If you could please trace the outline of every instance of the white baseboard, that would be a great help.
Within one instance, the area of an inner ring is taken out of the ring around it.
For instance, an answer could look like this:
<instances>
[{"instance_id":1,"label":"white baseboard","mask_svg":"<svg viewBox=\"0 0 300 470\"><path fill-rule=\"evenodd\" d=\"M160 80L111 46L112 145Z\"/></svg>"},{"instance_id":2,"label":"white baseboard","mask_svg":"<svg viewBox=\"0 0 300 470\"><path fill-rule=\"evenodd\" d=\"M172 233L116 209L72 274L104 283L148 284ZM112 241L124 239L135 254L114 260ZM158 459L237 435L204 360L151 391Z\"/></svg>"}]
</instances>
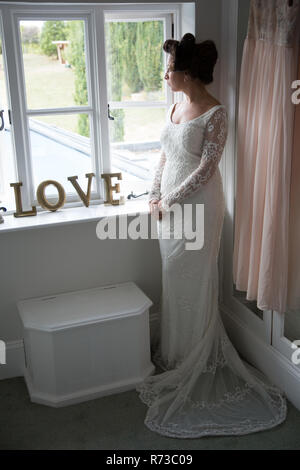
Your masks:
<instances>
[{"instance_id":1,"label":"white baseboard","mask_svg":"<svg viewBox=\"0 0 300 470\"><path fill-rule=\"evenodd\" d=\"M265 374L269 379L283 391L284 391L289 401L300 411L300 373L298 368L280 352L271 345L263 342L260 337L253 332L225 306L222 303L219 307L224 325L230 339L236 349L245 359L248 362Z\"/></svg>"},{"instance_id":2,"label":"white baseboard","mask_svg":"<svg viewBox=\"0 0 300 470\"><path fill-rule=\"evenodd\" d=\"M6 343L6 364L0 364L0 380L22 376L24 375L25 359L23 340L10 341Z\"/></svg>"}]
</instances>

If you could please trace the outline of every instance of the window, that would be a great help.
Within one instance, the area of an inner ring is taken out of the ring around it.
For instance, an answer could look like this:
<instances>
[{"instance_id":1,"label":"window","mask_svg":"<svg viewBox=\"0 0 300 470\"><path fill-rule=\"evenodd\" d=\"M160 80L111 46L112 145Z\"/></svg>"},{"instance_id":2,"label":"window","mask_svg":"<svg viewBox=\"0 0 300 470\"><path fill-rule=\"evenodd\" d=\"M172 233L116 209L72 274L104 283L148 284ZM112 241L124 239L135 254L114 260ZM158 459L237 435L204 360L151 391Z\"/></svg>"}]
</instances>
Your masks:
<instances>
[{"instance_id":1,"label":"window","mask_svg":"<svg viewBox=\"0 0 300 470\"><path fill-rule=\"evenodd\" d=\"M14 195L8 183L17 181L17 170L15 162L12 137L11 132L11 124L9 110L9 99L7 83L7 67L5 59L3 41L2 39L3 35L2 29L0 24L0 107L2 115L0 126L3 127L0 133L0 202L4 204L8 211L12 210L14 207Z\"/></svg>"},{"instance_id":2,"label":"window","mask_svg":"<svg viewBox=\"0 0 300 470\"><path fill-rule=\"evenodd\" d=\"M105 198L105 188L101 173L108 172L122 172L120 187L125 199L129 193L141 194L150 189L154 169L160 154L160 133L165 121L165 113L174 99L163 78L166 67L166 56L161 49L165 38L182 36L181 22L182 18L180 4L173 5L155 4L133 5L47 5L17 6L3 3L0 7L1 22L0 35L0 102L5 127L0 133L1 164L0 169L0 195L1 205L7 207L9 214L15 211L14 192L9 183L18 181L22 182L21 192L24 211L34 205L39 206L36 196L37 187L43 181L51 179L63 184L66 194L66 207L83 204L68 177L78 175L78 182L85 192L87 187L86 173L94 173L91 195L91 203L102 203ZM45 193L49 201L55 203L57 199L57 190L51 184Z\"/></svg>"},{"instance_id":3,"label":"window","mask_svg":"<svg viewBox=\"0 0 300 470\"><path fill-rule=\"evenodd\" d=\"M87 61L87 54L90 47L88 36L89 21L87 16L76 20L70 20L65 17L63 21L58 19L38 20L17 20L24 82L23 91L25 106L24 120L27 124L29 139L29 151L31 159L31 171L29 183L33 188L35 194L38 186L41 181L49 179L56 180L63 185L70 200L77 197L76 190L67 178L69 176L78 175L78 182L83 189L86 185L85 173L95 172L95 154L91 132L91 121L95 112L95 101L91 89L89 69L91 65ZM46 193L48 200L55 198L56 191L52 185L47 187ZM92 189L92 198L96 195L97 191L94 179Z\"/></svg>"},{"instance_id":4,"label":"window","mask_svg":"<svg viewBox=\"0 0 300 470\"><path fill-rule=\"evenodd\" d=\"M159 136L164 123L167 98L167 92L164 77L166 62L162 49L162 45L167 36L166 31L168 23L168 15L157 17L135 16L127 17L106 14L105 21L106 61L108 99L112 117L109 124L110 150L113 171L121 171L123 176L127 195L132 190L138 194L143 193L151 183L153 166L157 161L160 151L160 145Z\"/></svg>"}]
</instances>

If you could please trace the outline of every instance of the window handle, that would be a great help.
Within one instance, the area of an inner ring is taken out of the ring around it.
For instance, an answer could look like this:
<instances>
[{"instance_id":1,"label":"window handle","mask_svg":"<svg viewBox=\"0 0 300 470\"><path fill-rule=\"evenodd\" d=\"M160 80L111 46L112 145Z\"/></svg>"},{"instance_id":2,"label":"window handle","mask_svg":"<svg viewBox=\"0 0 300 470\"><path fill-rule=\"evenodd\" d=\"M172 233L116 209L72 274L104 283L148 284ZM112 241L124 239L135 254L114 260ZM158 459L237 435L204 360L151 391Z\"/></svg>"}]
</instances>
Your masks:
<instances>
[{"instance_id":1,"label":"window handle","mask_svg":"<svg viewBox=\"0 0 300 470\"><path fill-rule=\"evenodd\" d=\"M133 194L133 191L130 192L132 193L128 195L127 198L128 199L140 197L140 196L145 195L149 193L148 191L139 195L137 195Z\"/></svg>"},{"instance_id":2,"label":"window handle","mask_svg":"<svg viewBox=\"0 0 300 470\"><path fill-rule=\"evenodd\" d=\"M3 116L4 110L1 110L0 113L0 119L1 121L0 130L1 132L4 128L4 118Z\"/></svg>"},{"instance_id":3,"label":"window handle","mask_svg":"<svg viewBox=\"0 0 300 470\"><path fill-rule=\"evenodd\" d=\"M114 120L114 117L110 115L110 111L109 104L108 105L108 117L110 120Z\"/></svg>"},{"instance_id":4,"label":"window handle","mask_svg":"<svg viewBox=\"0 0 300 470\"><path fill-rule=\"evenodd\" d=\"M12 121L11 120L11 111L9 108L8 113L9 123L11 126Z\"/></svg>"}]
</instances>

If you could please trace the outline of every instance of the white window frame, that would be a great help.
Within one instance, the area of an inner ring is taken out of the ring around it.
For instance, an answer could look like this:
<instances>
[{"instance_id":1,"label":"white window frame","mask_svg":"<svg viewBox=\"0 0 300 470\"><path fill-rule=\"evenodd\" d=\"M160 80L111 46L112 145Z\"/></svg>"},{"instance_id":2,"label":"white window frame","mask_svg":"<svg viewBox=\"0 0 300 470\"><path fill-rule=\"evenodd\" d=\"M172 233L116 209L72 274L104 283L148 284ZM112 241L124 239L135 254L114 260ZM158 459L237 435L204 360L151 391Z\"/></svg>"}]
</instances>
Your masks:
<instances>
[{"instance_id":1,"label":"white window frame","mask_svg":"<svg viewBox=\"0 0 300 470\"><path fill-rule=\"evenodd\" d=\"M179 39L184 34L185 24L192 25L189 16L195 12L194 2L184 5L179 3L169 4L90 4L79 5L75 4L53 5L37 4L25 5L10 2L0 4L0 13L3 35L3 56L6 55L5 62L6 66L9 108L13 110L11 131L18 173L17 181L24 183L21 189L23 206L24 210L30 209L32 205L36 205L38 211L44 210L39 206L34 193L28 124L27 117L39 114L61 114L83 112L90 114L92 159L94 166L96 189L91 198L91 204L100 204L104 202L105 196L104 182L100 173L111 172L111 167L109 133L107 113L108 105L106 75L102 73L106 68L104 25L105 17L126 19L142 16L148 18L166 19L172 15L174 38ZM21 54L18 20L59 19L84 19L86 23L86 42L87 80L91 85L88 90L89 100L89 105L70 108L31 110L26 109L24 73L21 67L23 60ZM173 93L166 87L166 100L159 102L122 102L122 107L137 106L147 106L168 107L175 101L182 98L182 93ZM69 196L63 209L83 205L78 195ZM119 102L111 102L110 108L121 107ZM182 11L187 11L187 18L183 18ZM171 37L170 26L165 33ZM18 93L11 93L11 90L18 90ZM7 216L15 211L8 211Z\"/></svg>"},{"instance_id":2,"label":"white window frame","mask_svg":"<svg viewBox=\"0 0 300 470\"><path fill-rule=\"evenodd\" d=\"M220 303L221 308L229 317L233 317L235 322L240 322L264 342L268 344L272 343L272 310L263 311L263 320L258 316L238 299L234 296L232 272L233 272L233 252L236 184L236 167L238 103L238 72L237 68L238 0L223 0L222 5L222 36L220 56L221 56L221 75L222 79L221 84L220 95L221 101L225 104L228 111L229 128L228 135L223 158L221 162L221 172L224 186L224 190L227 210L224 222L222 241L220 249L220 259L221 271L220 276L222 280L221 286Z\"/></svg>"},{"instance_id":3,"label":"white window frame","mask_svg":"<svg viewBox=\"0 0 300 470\"><path fill-rule=\"evenodd\" d=\"M276 311L273 311L273 320L272 341L272 345L287 358L291 361L291 357L295 350L292 346L292 341L285 336L285 323L286 315ZM300 373L300 364L292 364L292 367L296 369L299 375ZM300 337L295 339L300 340Z\"/></svg>"},{"instance_id":4,"label":"white window frame","mask_svg":"<svg viewBox=\"0 0 300 470\"><path fill-rule=\"evenodd\" d=\"M107 21L136 21L134 22L143 21L150 21L163 20L164 24L164 30L166 33L166 38L171 38L172 34L172 18L169 16L172 14L161 14L157 16L152 12L137 12L135 11L131 13L125 12L127 13L121 12L111 11L107 13L104 12ZM110 109L123 109L131 107L158 107L158 108L171 106L172 100L172 92L169 87L164 84L167 98L165 101L133 101L135 100L127 101L109 101ZM164 63L164 67L166 68L167 57L164 53L163 59ZM141 19L141 13L144 16Z\"/></svg>"},{"instance_id":5,"label":"white window frame","mask_svg":"<svg viewBox=\"0 0 300 470\"><path fill-rule=\"evenodd\" d=\"M76 106L67 108L39 109L33 109L26 108L26 99L25 72L23 66L23 60L21 54L21 39L18 26L18 21L23 20L50 20L57 19L57 14L49 13L12 13L13 21L13 30L16 47L15 49L17 73L19 86L19 94L21 98L21 112L20 117L22 120L24 128L24 136L25 163L27 166L27 172L22 168L23 161L18 160L18 167L23 169L24 191L35 206L39 205L34 193L33 174L31 160L32 155L30 142L28 121L31 116L44 115L69 114L75 114L84 112L90 116L90 133L92 171L99 175L99 161L95 156L97 151L95 147L95 143L97 139L98 128L96 118L97 107L96 104L95 87L92 82L95 80L94 63L88 59L94 55L91 23L92 19L90 14L82 13L77 13L72 11L72 13L59 12L59 20L83 20L85 24L86 38L86 42L85 46L86 52L86 74L88 90L88 96L89 102L87 106ZM91 194L92 199L99 198L99 179L95 178L97 191ZM78 201L78 195L68 195L68 201ZM46 198L51 202L51 197Z\"/></svg>"}]
</instances>

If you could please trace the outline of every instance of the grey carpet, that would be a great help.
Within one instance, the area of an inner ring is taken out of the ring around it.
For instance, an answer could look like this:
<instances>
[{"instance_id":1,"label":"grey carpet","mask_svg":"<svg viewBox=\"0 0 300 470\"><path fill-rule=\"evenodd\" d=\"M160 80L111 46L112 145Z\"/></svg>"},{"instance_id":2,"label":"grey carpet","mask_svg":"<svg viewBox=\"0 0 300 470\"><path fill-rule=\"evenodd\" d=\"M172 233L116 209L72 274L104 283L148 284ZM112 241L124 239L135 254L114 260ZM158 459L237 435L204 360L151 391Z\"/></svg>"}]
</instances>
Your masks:
<instances>
[{"instance_id":1,"label":"grey carpet","mask_svg":"<svg viewBox=\"0 0 300 470\"><path fill-rule=\"evenodd\" d=\"M54 408L37 404L31 402L24 379L20 377L0 381L0 449L28 449L32 450L45 449L92 449L125 450L141 449L154 450L196 450L200 449L217 450L259 449L263 450L288 449L300 449L300 412L288 401L288 415L286 421L272 429L242 436L209 436L193 439L180 439L161 436L149 430L144 424L144 418L148 407L141 402L135 390L121 393L62 408Z\"/></svg>"}]
</instances>

